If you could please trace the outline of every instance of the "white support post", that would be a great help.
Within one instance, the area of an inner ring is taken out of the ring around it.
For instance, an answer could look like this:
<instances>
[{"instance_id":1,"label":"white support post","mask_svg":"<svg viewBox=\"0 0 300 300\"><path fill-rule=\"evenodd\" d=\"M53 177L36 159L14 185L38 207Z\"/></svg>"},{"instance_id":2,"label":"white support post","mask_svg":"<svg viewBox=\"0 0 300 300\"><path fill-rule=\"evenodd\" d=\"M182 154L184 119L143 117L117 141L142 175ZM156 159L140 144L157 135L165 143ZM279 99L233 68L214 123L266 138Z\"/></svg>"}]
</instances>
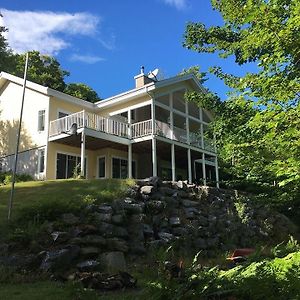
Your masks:
<instances>
[{"instance_id":1,"label":"white support post","mask_svg":"<svg viewBox=\"0 0 300 300\"><path fill-rule=\"evenodd\" d=\"M176 174L175 159L175 146L172 142L171 147L171 161L172 177L172 181L175 181L176 179Z\"/></svg>"},{"instance_id":2,"label":"white support post","mask_svg":"<svg viewBox=\"0 0 300 300\"><path fill-rule=\"evenodd\" d=\"M127 114L128 118L128 136L131 140L132 134L131 130L132 132L131 121L131 110L129 109Z\"/></svg>"},{"instance_id":3,"label":"white support post","mask_svg":"<svg viewBox=\"0 0 300 300\"><path fill-rule=\"evenodd\" d=\"M205 159L205 155L206 154L202 153L202 167L203 179L203 183L205 186L207 182L206 181L206 174Z\"/></svg>"},{"instance_id":4,"label":"white support post","mask_svg":"<svg viewBox=\"0 0 300 300\"><path fill-rule=\"evenodd\" d=\"M155 110L155 106L154 99L152 99L151 106L151 112L152 128L152 140L153 138L156 133L156 125Z\"/></svg>"},{"instance_id":5,"label":"white support post","mask_svg":"<svg viewBox=\"0 0 300 300\"><path fill-rule=\"evenodd\" d=\"M187 151L188 157L188 181L190 185L192 182L192 172L191 157L191 149L188 149L188 153Z\"/></svg>"},{"instance_id":6,"label":"white support post","mask_svg":"<svg viewBox=\"0 0 300 300\"><path fill-rule=\"evenodd\" d=\"M185 120L186 126L186 130L187 144L190 144L190 140L189 127L189 113L188 106L188 102L185 102L185 108L186 118L185 116L186 122Z\"/></svg>"},{"instance_id":7,"label":"white support post","mask_svg":"<svg viewBox=\"0 0 300 300\"><path fill-rule=\"evenodd\" d=\"M215 158L215 166L216 180L216 185L218 189L219 187L219 175L218 162L217 155Z\"/></svg>"},{"instance_id":8,"label":"white support post","mask_svg":"<svg viewBox=\"0 0 300 300\"><path fill-rule=\"evenodd\" d=\"M85 167L85 134L84 129L81 134L81 170L80 174L82 178L83 178L85 174L84 175Z\"/></svg>"},{"instance_id":9,"label":"white support post","mask_svg":"<svg viewBox=\"0 0 300 300\"><path fill-rule=\"evenodd\" d=\"M152 171L153 175L152 173L153 176L157 176L157 157L156 153L157 155L156 146L156 141L155 137L152 137L152 165L153 173Z\"/></svg>"},{"instance_id":10,"label":"white support post","mask_svg":"<svg viewBox=\"0 0 300 300\"><path fill-rule=\"evenodd\" d=\"M173 105L173 93L170 93L169 99L170 103L170 122L171 136L172 141L174 138L174 120Z\"/></svg>"},{"instance_id":11,"label":"white support post","mask_svg":"<svg viewBox=\"0 0 300 300\"><path fill-rule=\"evenodd\" d=\"M132 144L129 144L128 147L128 178L132 178Z\"/></svg>"}]
</instances>

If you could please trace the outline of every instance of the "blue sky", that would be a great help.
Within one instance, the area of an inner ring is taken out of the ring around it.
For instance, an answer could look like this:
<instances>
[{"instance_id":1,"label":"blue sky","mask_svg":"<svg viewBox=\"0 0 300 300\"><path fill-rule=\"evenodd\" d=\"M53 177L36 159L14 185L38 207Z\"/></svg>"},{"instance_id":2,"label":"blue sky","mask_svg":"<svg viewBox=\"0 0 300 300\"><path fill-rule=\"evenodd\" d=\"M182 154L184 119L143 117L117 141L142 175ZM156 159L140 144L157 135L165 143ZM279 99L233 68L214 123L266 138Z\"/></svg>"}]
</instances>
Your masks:
<instances>
[{"instance_id":1,"label":"blue sky","mask_svg":"<svg viewBox=\"0 0 300 300\"><path fill-rule=\"evenodd\" d=\"M209 0L112 0L108 1L102 0L53 0L49 1L31 0L1 0L0 9L3 16L1 22L10 29L7 38L11 46L15 52L22 52L35 49L43 53L55 56L64 68L72 73L67 79L68 82L82 82L87 84L97 91L103 99L134 87L133 77L139 73L140 66L144 64L146 73L158 67L165 78L175 75L183 69L195 65L199 65L202 71L206 71L210 66L219 65L223 67L225 71L243 75L245 69L235 65L233 59L225 60L219 59L217 55L201 54L182 48L184 30L188 21L199 21L204 23L208 26L222 24L222 20L218 12L213 11ZM220 80L211 75L205 85L224 99L227 88Z\"/></svg>"}]
</instances>

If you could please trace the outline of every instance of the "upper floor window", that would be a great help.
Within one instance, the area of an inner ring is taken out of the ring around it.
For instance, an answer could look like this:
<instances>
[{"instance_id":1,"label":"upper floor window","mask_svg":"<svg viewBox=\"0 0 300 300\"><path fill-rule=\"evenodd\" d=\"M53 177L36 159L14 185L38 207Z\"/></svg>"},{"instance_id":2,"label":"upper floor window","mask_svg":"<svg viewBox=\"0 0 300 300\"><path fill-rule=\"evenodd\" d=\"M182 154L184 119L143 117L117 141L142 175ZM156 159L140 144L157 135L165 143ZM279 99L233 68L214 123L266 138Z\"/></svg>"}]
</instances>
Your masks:
<instances>
[{"instance_id":1,"label":"upper floor window","mask_svg":"<svg viewBox=\"0 0 300 300\"><path fill-rule=\"evenodd\" d=\"M44 131L45 129L45 110L39 110L38 113L38 131Z\"/></svg>"}]
</instances>

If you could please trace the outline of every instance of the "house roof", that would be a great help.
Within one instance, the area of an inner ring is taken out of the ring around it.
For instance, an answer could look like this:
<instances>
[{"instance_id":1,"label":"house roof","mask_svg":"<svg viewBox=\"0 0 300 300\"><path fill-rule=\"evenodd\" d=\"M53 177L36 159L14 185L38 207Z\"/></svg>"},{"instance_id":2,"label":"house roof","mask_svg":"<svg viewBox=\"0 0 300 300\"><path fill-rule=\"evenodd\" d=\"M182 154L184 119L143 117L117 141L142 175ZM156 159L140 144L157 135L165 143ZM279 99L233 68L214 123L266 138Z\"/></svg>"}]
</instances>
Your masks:
<instances>
[{"instance_id":1,"label":"house roof","mask_svg":"<svg viewBox=\"0 0 300 300\"><path fill-rule=\"evenodd\" d=\"M146 95L157 89L158 89L174 84L185 81L191 82L194 87L202 92L206 92L204 88L193 74L187 74L185 75L177 76L166 79L160 81L152 82L141 87L130 90L105 99L94 103L89 102L69 95L58 91L27 80L26 83L26 87L32 90L34 90L45 95L52 96L72 103L77 104L90 109L98 109L105 108L131 100L143 95ZM23 79L5 72L0 72L0 90L8 80L19 85L23 85Z\"/></svg>"}]
</instances>

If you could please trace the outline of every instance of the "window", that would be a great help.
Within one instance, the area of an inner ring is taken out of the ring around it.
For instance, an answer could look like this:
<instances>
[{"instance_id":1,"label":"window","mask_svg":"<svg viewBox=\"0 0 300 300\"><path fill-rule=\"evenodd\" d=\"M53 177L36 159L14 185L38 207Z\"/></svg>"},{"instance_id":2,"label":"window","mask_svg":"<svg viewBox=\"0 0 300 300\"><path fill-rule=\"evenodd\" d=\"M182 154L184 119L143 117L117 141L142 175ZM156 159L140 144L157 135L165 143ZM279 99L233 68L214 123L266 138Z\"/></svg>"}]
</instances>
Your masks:
<instances>
[{"instance_id":1,"label":"window","mask_svg":"<svg viewBox=\"0 0 300 300\"><path fill-rule=\"evenodd\" d=\"M105 178L105 157L102 157L98 158L98 177L101 178Z\"/></svg>"},{"instance_id":2,"label":"window","mask_svg":"<svg viewBox=\"0 0 300 300\"><path fill-rule=\"evenodd\" d=\"M39 110L38 113L38 131L44 131L45 129L45 110Z\"/></svg>"},{"instance_id":3,"label":"window","mask_svg":"<svg viewBox=\"0 0 300 300\"><path fill-rule=\"evenodd\" d=\"M59 153L57 153L57 158L56 179L64 179L71 178L73 177L75 173L80 172L80 167L81 157L79 156L70 155ZM85 161L85 167L84 176L86 176L87 165L86 164L86 158Z\"/></svg>"},{"instance_id":4,"label":"window","mask_svg":"<svg viewBox=\"0 0 300 300\"><path fill-rule=\"evenodd\" d=\"M128 162L126 159L114 158L112 160L112 170L113 172L112 177L115 178L121 178L123 179L128 177ZM134 161L132 161L132 177L135 178L136 176L136 162Z\"/></svg>"},{"instance_id":5,"label":"window","mask_svg":"<svg viewBox=\"0 0 300 300\"><path fill-rule=\"evenodd\" d=\"M38 171L39 173L43 173L44 172L45 162L44 164L45 160L45 150L43 149L39 149L38 152Z\"/></svg>"}]
</instances>

